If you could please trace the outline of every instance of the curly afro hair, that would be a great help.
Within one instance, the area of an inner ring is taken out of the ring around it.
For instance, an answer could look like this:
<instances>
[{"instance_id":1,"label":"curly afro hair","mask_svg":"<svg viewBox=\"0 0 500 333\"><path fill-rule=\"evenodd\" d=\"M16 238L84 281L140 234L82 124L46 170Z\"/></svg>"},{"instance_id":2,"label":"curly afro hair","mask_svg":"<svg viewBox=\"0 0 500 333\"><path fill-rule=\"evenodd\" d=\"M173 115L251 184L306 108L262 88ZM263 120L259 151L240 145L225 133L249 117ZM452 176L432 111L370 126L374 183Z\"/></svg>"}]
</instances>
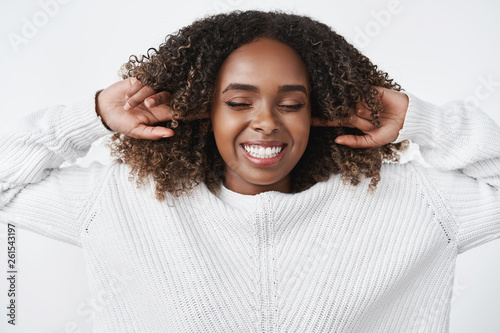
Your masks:
<instances>
[{"instance_id":1,"label":"curly afro hair","mask_svg":"<svg viewBox=\"0 0 500 333\"><path fill-rule=\"evenodd\" d=\"M155 181L157 199L164 200L166 191L175 196L185 193L203 181L211 191L216 193L224 179L224 162L217 149L211 128L210 119L203 119L203 114L210 111L217 73L223 62L234 50L260 37L271 38L288 45L298 53L306 64L311 86L311 116L327 120L347 121L348 117L354 114L356 102L364 101L372 113L372 122L379 127L378 114L383 109L374 86L384 87L398 91L402 88L343 38L326 25L308 17L278 12L237 11L211 16L197 21L168 36L158 49L151 48L140 59L133 55L122 67L122 78L134 77L158 91L168 91L171 95L170 107L185 121L171 121L157 125L175 128L176 134L172 137L156 141L136 139L118 133L113 136L110 146L117 162L128 164L139 185L148 180ZM380 179L380 169L384 159L398 161L397 151L405 148L405 143L389 144L381 147L365 149L355 149L334 143L336 136L346 134L363 134L359 130L346 127L311 127L308 145L304 154L291 173L292 192L300 192L321 181L325 181L333 174L341 174L345 182L356 186L364 177L371 178L369 189L373 190Z\"/></svg>"}]
</instances>

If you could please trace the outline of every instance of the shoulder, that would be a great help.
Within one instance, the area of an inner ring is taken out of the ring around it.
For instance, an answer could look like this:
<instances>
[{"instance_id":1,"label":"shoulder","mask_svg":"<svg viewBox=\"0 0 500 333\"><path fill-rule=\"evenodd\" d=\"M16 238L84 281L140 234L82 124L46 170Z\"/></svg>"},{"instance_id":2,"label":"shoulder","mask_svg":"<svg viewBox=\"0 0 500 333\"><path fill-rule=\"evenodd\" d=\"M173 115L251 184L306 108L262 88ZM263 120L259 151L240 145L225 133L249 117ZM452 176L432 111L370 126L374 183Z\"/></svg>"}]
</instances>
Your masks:
<instances>
[{"instance_id":1,"label":"shoulder","mask_svg":"<svg viewBox=\"0 0 500 333\"><path fill-rule=\"evenodd\" d=\"M149 175L143 178L139 177L136 171L129 164L113 162L113 163L106 167L105 175L102 179L106 186L109 195L112 192L116 192L124 197L141 198L147 201L149 200L158 201L156 197L156 191L157 183L153 176ZM176 202L203 198L206 200L206 197L212 195L204 183L194 184L190 191L182 195L176 196L169 192L165 192L165 202L172 204Z\"/></svg>"},{"instance_id":2,"label":"shoulder","mask_svg":"<svg viewBox=\"0 0 500 333\"><path fill-rule=\"evenodd\" d=\"M132 167L124 163L113 162L107 166L104 171L104 175L102 180L107 183L108 186L119 189L128 189L132 188L143 187L148 184L153 182L150 180L144 182L138 183L136 175ZM143 186L137 186L139 185L145 185Z\"/></svg>"},{"instance_id":3,"label":"shoulder","mask_svg":"<svg viewBox=\"0 0 500 333\"><path fill-rule=\"evenodd\" d=\"M423 164L417 161L413 160L403 164L384 164L381 170L381 180L376 191L381 189L383 193L398 193L397 198L398 201L403 201L410 205L414 205L418 202L422 202L435 214L444 220L455 220L454 210L460 198L459 192L464 192L464 189L475 190L475 180L465 175L459 170L444 170Z\"/></svg>"},{"instance_id":4,"label":"shoulder","mask_svg":"<svg viewBox=\"0 0 500 333\"><path fill-rule=\"evenodd\" d=\"M460 182L467 178L465 175L458 170L443 170L415 160L412 160L405 163L384 163L381 168L380 172L381 182L386 183L403 183L410 187L418 186L428 188L440 188L441 184L456 181Z\"/></svg>"}]
</instances>

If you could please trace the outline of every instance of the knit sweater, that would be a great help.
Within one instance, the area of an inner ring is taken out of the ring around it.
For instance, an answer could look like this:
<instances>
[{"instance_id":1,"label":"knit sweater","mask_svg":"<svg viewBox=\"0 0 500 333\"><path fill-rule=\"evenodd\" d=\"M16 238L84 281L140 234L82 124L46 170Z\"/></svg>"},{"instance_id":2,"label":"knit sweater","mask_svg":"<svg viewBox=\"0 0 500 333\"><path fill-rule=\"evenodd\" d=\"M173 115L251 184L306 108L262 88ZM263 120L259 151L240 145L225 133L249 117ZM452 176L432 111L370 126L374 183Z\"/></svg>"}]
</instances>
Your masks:
<instances>
[{"instance_id":1,"label":"knit sweater","mask_svg":"<svg viewBox=\"0 0 500 333\"><path fill-rule=\"evenodd\" d=\"M81 247L85 256L92 297L101 301L95 311L94 332L328 332L448 332L456 255L500 236L500 127L482 111L460 103L451 103L439 108L408 93L410 101L403 129L396 141L409 139L418 144L427 167L414 160L404 164L384 163L381 169L381 179L375 191L368 192L369 179L356 186L344 184L339 174L294 195L271 191L252 196L239 194L223 187L218 195L211 193L204 184L197 185L191 193L177 198L169 196L162 202L155 199L153 183L139 188L129 178L130 167L123 164L59 167L63 163L85 155L93 141L110 133L96 116L94 96L73 105L47 108L34 113L7 133L1 133L0 165L0 220Z\"/></svg>"}]
</instances>

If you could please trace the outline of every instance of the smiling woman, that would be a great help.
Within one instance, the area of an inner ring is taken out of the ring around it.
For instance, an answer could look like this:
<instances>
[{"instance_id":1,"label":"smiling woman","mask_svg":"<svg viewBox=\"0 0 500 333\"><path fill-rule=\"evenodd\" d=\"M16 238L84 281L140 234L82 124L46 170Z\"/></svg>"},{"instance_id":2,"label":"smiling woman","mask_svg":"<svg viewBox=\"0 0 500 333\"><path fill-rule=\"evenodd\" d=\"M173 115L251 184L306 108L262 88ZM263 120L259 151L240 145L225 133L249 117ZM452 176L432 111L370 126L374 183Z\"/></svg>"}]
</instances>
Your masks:
<instances>
[{"instance_id":1,"label":"smiling woman","mask_svg":"<svg viewBox=\"0 0 500 333\"><path fill-rule=\"evenodd\" d=\"M240 188L241 193L249 194L272 189L295 193L306 189L334 174L341 174L346 182L357 186L365 176L371 179L370 188L374 189L380 178L379 171L384 159L397 161L397 150L404 147L404 143L394 143L405 115L399 112L399 123L392 130L393 137L371 144L346 144L351 134L362 134L379 126L382 104L377 87L389 88L396 92L400 87L343 38L325 25L304 16L249 11L217 15L194 23L169 36L159 49L150 49L148 56L140 60L133 55L124 67L124 78L138 78L144 85L156 90L170 92L169 103L176 116L197 121L175 121L175 135L168 138L168 145L161 141L145 141L132 135L122 136L120 128L114 138L113 152L120 161L129 165L140 183L152 176L155 181L157 198L163 199L166 191L176 195L184 194L196 184L205 183L213 193L219 191L221 183L229 184L244 175L235 171L241 167L245 172L260 189ZM275 159L261 161L236 146L230 152L217 134L224 131L209 132L212 127L219 129L218 122L227 122L223 130L228 132L230 122L241 122L255 117L254 125L268 117L284 128L278 132L256 134L242 133L238 140L280 141L274 137L287 138L285 147ZM128 102L137 107L144 99L143 93L133 97L132 90ZM343 124L343 127L310 127L308 117L316 124ZM407 98L401 93L399 110L406 110ZM279 174L275 189L270 178L271 172ZM364 110L363 117L356 117L355 110ZM211 110L211 122L202 118ZM277 158L281 162L262 168ZM223 119L213 120L217 114L226 115ZM244 104L252 104L246 111ZM160 124L168 127L169 122Z\"/></svg>"},{"instance_id":2,"label":"smiling woman","mask_svg":"<svg viewBox=\"0 0 500 333\"><path fill-rule=\"evenodd\" d=\"M500 128L482 111L463 103L450 103L440 108L405 92L356 49L328 27L307 17L273 12L248 11L217 15L200 20L168 37L162 45L142 59L132 56L124 68L124 79L77 104L42 109L0 136L3 143L0 153L0 220L83 248L93 299L103 300L93 311L95 332L448 332L456 255L500 236ZM62 163L86 154L94 140L113 133L111 144L117 164L61 167ZM405 139L418 143L426 167L418 161L394 163Z\"/></svg>"},{"instance_id":3,"label":"smiling woman","mask_svg":"<svg viewBox=\"0 0 500 333\"><path fill-rule=\"evenodd\" d=\"M257 194L267 190L274 190L287 193L291 191L290 173L302 156L308 143L311 114L309 81L306 67L299 55L287 45L270 39L259 39L237 49L225 60L220 69L216 83L214 100L211 110L211 119L213 126L214 135L218 150L225 163L225 184L228 189L244 194Z\"/></svg>"}]
</instances>

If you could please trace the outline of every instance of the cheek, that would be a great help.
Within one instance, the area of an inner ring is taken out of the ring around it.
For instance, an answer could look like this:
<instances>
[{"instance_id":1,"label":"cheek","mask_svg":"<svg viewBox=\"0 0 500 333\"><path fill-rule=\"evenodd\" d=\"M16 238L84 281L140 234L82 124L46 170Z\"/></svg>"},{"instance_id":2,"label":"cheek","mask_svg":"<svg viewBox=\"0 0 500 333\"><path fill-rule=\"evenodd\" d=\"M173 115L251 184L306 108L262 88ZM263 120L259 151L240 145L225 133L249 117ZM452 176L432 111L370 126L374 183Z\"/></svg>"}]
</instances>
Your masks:
<instances>
[{"instance_id":1,"label":"cheek","mask_svg":"<svg viewBox=\"0 0 500 333\"><path fill-rule=\"evenodd\" d=\"M309 138L310 128L308 125L307 127L303 127L297 130L299 134L298 135L300 138L299 143L302 153L305 151Z\"/></svg>"},{"instance_id":2,"label":"cheek","mask_svg":"<svg viewBox=\"0 0 500 333\"><path fill-rule=\"evenodd\" d=\"M230 150L234 151L235 140L241 132L244 127L241 120L237 117L226 115L223 113L214 116L214 118L212 122L213 126L214 135L218 149L223 157L228 154L230 154Z\"/></svg>"},{"instance_id":3,"label":"cheek","mask_svg":"<svg viewBox=\"0 0 500 333\"><path fill-rule=\"evenodd\" d=\"M293 137L294 143L302 152L305 151L309 138L310 130L310 118L302 118L294 121L289 127L290 133Z\"/></svg>"}]
</instances>

